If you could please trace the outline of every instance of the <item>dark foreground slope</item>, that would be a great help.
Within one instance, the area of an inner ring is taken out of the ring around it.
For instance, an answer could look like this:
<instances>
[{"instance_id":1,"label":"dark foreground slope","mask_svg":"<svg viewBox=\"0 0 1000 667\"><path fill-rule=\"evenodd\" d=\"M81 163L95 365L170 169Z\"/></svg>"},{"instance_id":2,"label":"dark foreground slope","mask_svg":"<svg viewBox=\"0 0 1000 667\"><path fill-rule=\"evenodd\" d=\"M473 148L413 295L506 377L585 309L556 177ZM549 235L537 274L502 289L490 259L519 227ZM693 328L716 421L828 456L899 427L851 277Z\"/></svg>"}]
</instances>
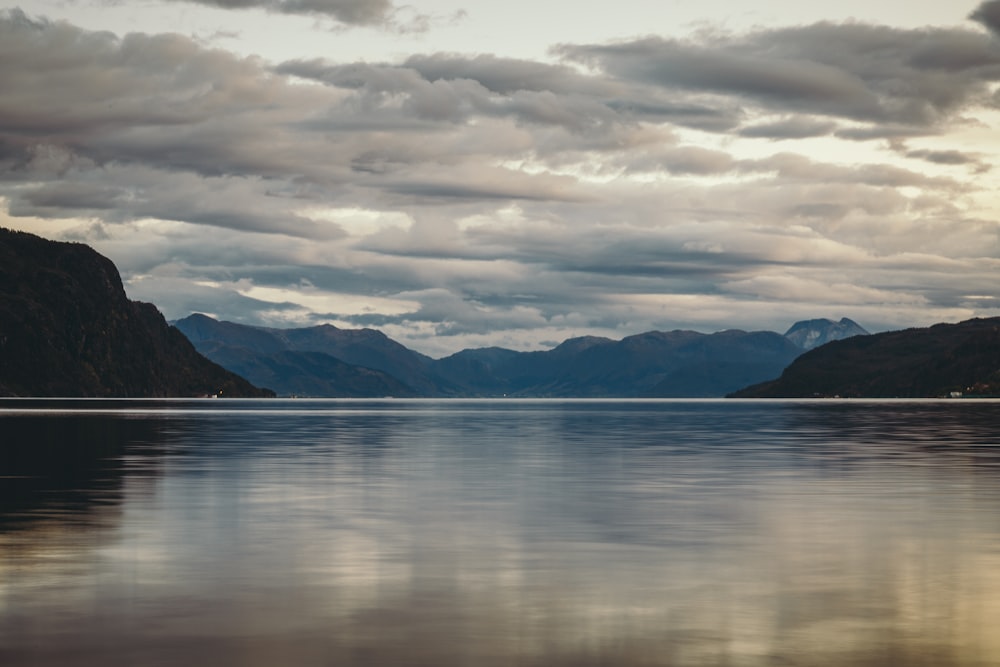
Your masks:
<instances>
[{"instance_id":1,"label":"dark foreground slope","mask_svg":"<svg viewBox=\"0 0 1000 667\"><path fill-rule=\"evenodd\" d=\"M820 396L917 398L946 396L956 393L979 396L1000 395L1000 318L970 320L956 324L940 324L927 328L902 330L836 341L807 352L793 362L778 379L751 386L734 393L732 397L755 398L787 398Z\"/></svg>"},{"instance_id":2,"label":"dark foreground slope","mask_svg":"<svg viewBox=\"0 0 1000 667\"><path fill-rule=\"evenodd\" d=\"M221 393L225 396L255 397L272 395L201 356L181 333L167 323L154 305L127 300L117 269L112 262L84 244L52 242L30 234L0 229L0 396L139 397L188 397Z\"/></svg>"}]
</instances>

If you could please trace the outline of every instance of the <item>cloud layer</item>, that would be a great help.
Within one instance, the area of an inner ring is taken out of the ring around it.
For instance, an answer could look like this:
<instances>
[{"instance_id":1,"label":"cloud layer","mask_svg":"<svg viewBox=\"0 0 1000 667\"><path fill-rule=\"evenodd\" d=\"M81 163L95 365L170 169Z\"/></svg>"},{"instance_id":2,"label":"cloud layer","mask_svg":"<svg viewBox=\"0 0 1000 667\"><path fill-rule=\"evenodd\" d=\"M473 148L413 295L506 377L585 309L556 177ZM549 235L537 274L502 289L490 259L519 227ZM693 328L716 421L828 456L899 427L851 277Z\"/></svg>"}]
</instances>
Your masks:
<instances>
[{"instance_id":1,"label":"cloud layer","mask_svg":"<svg viewBox=\"0 0 1000 667\"><path fill-rule=\"evenodd\" d=\"M258 9L272 13L309 16L327 18L349 26L378 26L408 29L420 29L426 26L426 16L410 17L408 23L402 24L397 20L402 10L388 0L167 0L174 3L195 4L222 9L235 10Z\"/></svg>"},{"instance_id":2,"label":"cloud layer","mask_svg":"<svg viewBox=\"0 0 1000 667\"><path fill-rule=\"evenodd\" d=\"M97 33L12 10L0 16L0 164L1 224L90 242L120 265L132 298L148 298L173 318L196 310L235 320L271 324L333 321L345 326L372 325L432 355L488 343L528 349L578 334L624 335L654 328L784 328L797 318L847 315L874 330L998 312L1000 253L991 168L998 148L961 139L995 121L1000 65L996 2L986 2L964 28L904 29L855 23L825 23L736 34L706 30L685 40L650 37L609 43L557 45L549 62L518 60L495 54L421 53L392 62L332 62L321 58L272 63L206 47L180 35ZM394 9L386 2L205 2L223 7L327 14L347 24L385 22Z\"/></svg>"}]
</instances>

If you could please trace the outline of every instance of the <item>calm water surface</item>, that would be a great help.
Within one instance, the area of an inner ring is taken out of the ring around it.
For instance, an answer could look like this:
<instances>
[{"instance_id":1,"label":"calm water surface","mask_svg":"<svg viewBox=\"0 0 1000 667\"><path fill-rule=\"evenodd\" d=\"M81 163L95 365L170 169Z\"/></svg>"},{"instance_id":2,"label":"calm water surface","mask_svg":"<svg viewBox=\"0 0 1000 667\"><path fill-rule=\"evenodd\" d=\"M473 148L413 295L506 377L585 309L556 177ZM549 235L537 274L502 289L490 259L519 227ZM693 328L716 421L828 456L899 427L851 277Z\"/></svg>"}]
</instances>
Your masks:
<instances>
[{"instance_id":1,"label":"calm water surface","mask_svg":"<svg viewBox=\"0 0 1000 667\"><path fill-rule=\"evenodd\" d=\"M54 666L257 665L403 666L860 665L1000 665L1000 402L513 401L5 401L0 402L0 664Z\"/></svg>"}]
</instances>

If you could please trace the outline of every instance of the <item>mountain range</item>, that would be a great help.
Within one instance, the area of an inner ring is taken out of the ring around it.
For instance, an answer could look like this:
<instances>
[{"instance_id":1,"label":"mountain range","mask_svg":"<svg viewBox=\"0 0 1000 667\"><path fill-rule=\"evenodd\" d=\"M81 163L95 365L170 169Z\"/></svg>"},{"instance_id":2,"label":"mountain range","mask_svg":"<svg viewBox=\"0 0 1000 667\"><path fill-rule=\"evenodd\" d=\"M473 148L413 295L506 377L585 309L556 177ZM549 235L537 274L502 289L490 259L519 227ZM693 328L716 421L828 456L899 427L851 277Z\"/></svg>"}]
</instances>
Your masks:
<instances>
[{"instance_id":1,"label":"mountain range","mask_svg":"<svg viewBox=\"0 0 1000 667\"><path fill-rule=\"evenodd\" d=\"M775 332L731 330L708 334L691 331L647 332L617 340L590 336L569 339L549 351L520 352L496 347L465 350L438 360L413 351L373 329L343 329L327 324L307 328L281 329L258 327L217 320L199 313L173 322L205 356L258 385L268 387L280 395L337 397L414 396L629 397L718 397L775 376L812 344L845 336L868 334L859 325L845 318L839 322L819 319L796 323L784 336Z\"/></svg>"}]
</instances>

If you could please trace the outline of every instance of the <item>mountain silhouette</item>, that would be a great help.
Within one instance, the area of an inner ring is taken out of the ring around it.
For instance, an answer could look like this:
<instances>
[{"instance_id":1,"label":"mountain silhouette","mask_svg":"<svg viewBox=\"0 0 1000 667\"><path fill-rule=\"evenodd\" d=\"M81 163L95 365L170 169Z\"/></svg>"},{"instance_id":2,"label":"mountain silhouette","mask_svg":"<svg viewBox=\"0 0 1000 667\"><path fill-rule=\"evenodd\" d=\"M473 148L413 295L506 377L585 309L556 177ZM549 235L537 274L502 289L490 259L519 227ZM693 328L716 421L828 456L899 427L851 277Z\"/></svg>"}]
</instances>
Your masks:
<instances>
[{"instance_id":1,"label":"mountain silhouette","mask_svg":"<svg viewBox=\"0 0 1000 667\"><path fill-rule=\"evenodd\" d=\"M273 395L203 357L179 331L169 326L154 305L128 300L115 264L84 244L53 242L28 233L0 229L0 396L75 397L189 397L209 395L256 397Z\"/></svg>"},{"instance_id":2,"label":"mountain silhouette","mask_svg":"<svg viewBox=\"0 0 1000 667\"><path fill-rule=\"evenodd\" d=\"M459 397L517 396L526 397L719 397L754 382L779 374L803 350L780 333L731 330L709 334L691 331L647 332L617 340L588 336L568 339L551 350L522 352L495 347L465 350L438 360L413 351L372 329L343 329L330 325L288 329L275 329L218 321L200 313L174 322L203 354L254 382L272 387L279 395L370 396L382 392L396 396ZM364 370L364 376L351 377L343 366L332 376L333 360ZM321 354L311 363L299 354Z\"/></svg>"},{"instance_id":3,"label":"mountain silhouette","mask_svg":"<svg viewBox=\"0 0 1000 667\"><path fill-rule=\"evenodd\" d=\"M1000 318L968 320L957 324L940 324L927 328L914 328L838 340L807 352L794 361L777 378L750 386L733 393L734 397L782 398L830 396L884 398L892 397L911 398L977 395L1000 395Z\"/></svg>"}]
</instances>

